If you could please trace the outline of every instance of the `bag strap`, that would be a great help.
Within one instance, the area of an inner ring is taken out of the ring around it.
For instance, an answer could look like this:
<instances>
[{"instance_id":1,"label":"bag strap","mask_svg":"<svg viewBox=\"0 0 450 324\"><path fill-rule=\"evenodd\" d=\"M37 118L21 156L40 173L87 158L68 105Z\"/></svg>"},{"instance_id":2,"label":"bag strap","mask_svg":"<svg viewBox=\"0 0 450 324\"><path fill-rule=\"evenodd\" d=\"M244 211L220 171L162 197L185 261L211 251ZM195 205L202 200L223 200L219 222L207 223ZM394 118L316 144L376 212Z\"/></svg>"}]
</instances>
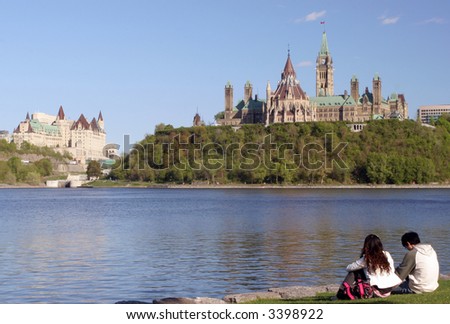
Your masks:
<instances>
[{"instance_id":1,"label":"bag strap","mask_svg":"<svg viewBox=\"0 0 450 324\"><path fill-rule=\"evenodd\" d=\"M364 297L365 292L362 279L358 278L357 280L357 284L359 288L359 291L361 299L365 298Z\"/></svg>"},{"instance_id":2,"label":"bag strap","mask_svg":"<svg viewBox=\"0 0 450 324\"><path fill-rule=\"evenodd\" d=\"M352 293L351 291L351 287L350 286L347 282L343 282L343 285L345 289L345 291L348 297L352 300L356 299L355 298Z\"/></svg>"}]
</instances>

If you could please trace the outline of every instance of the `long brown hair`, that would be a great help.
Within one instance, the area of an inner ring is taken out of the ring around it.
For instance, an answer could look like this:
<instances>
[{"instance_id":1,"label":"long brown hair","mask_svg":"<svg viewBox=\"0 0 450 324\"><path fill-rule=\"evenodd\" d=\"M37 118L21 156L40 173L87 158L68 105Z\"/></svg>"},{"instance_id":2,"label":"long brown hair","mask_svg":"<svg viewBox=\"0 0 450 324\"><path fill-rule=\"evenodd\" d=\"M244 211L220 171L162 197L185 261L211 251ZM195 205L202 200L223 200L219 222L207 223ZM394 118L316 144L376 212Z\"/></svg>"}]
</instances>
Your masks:
<instances>
[{"instance_id":1,"label":"long brown hair","mask_svg":"<svg viewBox=\"0 0 450 324\"><path fill-rule=\"evenodd\" d=\"M380 239L377 235L371 234L365 238L364 245L361 252L361 256L364 256L367 265L368 271L374 273L378 268L382 271L390 272L390 265L386 256L383 252L383 247L382 243Z\"/></svg>"}]
</instances>

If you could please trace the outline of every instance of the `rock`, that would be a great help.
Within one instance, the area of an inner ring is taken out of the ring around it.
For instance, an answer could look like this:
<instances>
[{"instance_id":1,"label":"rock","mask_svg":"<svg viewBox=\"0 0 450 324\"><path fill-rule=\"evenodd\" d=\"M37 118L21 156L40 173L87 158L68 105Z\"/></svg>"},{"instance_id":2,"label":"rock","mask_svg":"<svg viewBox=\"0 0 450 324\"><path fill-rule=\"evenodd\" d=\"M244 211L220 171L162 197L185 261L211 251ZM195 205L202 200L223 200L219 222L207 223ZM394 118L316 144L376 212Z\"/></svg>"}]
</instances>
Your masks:
<instances>
[{"instance_id":1,"label":"rock","mask_svg":"<svg viewBox=\"0 0 450 324\"><path fill-rule=\"evenodd\" d=\"M196 304L226 304L226 302L224 300L215 298L203 297L196 297L195 299L194 297L195 303Z\"/></svg>"},{"instance_id":2,"label":"rock","mask_svg":"<svg viewBox=\"0 0 450 324\"><path fill-rule=\"evenodd\" d=\"M281 299L281 297L279 293L272 292L266 291L268 292L257 292L251 293L237 294L233 294L225 296L223 300L228 303L244 303L252 301L255 301L259 299Z\"/></svg>"},{"instance_id":3,"label":"rock","mask_svg":"<svg viewBox=\"0 0 450 324\"><path fill-rule=\"evenodd\" d=\"M441 273L439 279L442 280L450 280L450 275L442 274Z\"/></svg>"},{"instance_id":4,"label":"rock","mask_svg":"<svg viewBox=\"0 0 450 324\"><path fill-rule=\"evenodd\" d=\"M114 303L117 304L149 304L151 303L140 301L136 301L130 300L132 301L121 301Z\"/></svg>"},{"instance_id":5,"label":"rock","mask_svg":"<svg viewBox=\"0 0 450 324\"><path fill-rule=\"evenodd\" d=\"M316 296L317 293L326 292L337 292L339 285L327 285L325 286L297 286L278 288L273 288L269 289L269 293L270 292L278 293L282 299L295 299L307 297L311 297Z\"/></svg>"},{"instance_id":6,"label":"rock","mask_svg":"<svg viewBox=\"0 0 450 324\"><path fill-rule=\"evenodd\" d=\"M170 298L165 298L161 299L153 300L153 304L225 304L225 301L220 299L205 297L187 298L183 297L179 298L174 297Z\"/></svg>"}]
</instances>

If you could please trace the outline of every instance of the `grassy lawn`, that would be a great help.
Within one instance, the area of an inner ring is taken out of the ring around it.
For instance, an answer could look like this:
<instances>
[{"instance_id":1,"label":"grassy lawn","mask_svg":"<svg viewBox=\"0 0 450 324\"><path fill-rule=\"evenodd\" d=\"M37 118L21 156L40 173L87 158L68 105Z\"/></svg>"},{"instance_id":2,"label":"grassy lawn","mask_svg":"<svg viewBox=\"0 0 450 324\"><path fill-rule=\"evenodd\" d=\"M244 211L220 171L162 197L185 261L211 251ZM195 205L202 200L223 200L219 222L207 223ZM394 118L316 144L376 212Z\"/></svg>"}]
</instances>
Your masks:
<instances>
[{"instance_id":1,"label":"grassy lawn","mask_svg":"<svg viewBox=\"0 0 450 324\"><path fill-rule=\"evenodd\" d=\"M350 300L346 301L338 300L331 300L336 294L328 293L318 294L317 296L298 299L284 300L259 300L254 302L254 304L450 304L450 280L441 280L439 283L439 287L435 292L423 294L392 295L386 298L375 298L363 300Z\"/></svg>"}]
</instances>

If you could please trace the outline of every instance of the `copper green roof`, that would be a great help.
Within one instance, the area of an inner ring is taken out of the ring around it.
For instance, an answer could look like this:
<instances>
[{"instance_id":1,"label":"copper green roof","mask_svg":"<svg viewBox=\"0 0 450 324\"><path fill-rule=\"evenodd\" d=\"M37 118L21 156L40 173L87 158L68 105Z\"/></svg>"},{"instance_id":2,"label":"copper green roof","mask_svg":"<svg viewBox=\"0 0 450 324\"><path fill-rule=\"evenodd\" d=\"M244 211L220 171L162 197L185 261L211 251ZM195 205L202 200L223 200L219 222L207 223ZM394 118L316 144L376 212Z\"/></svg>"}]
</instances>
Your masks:
<instances>
[{"instance_id":1,"label":"copper green roof","mask_svg":"<svg viewBox=\"0 0 450 324\"><path fill-rule=\"evenodd\" d=\"M320 55L325 55L325 56L330 54L329 52L327 38L326 33L324 30L322 37L321 47L320 51Z\"/></svg>"},{"instance_id":2,"label":"copper green roof","mask_svg":"<svg viewBox=\"0 0 450 324\"><path fill-rule=\"evenodd\" d=\"M48 135L59 136L60 136L60 132L58 127L53 125L42 124L37 120L34 119L30 121L30 125L33 132L36 133L44 133Z\"/></svg>"},{"instance_id":3,"label":"copper green roof","mask_svg":"<svg viewBox=\"0 0 450 324\"><path fill-rule=\"evenodd\" d=\"M241 110L245 109L254 110L261 110L263 106L264 102L265 101L259 100L249 99L246 104L242 99L235 108L234 110Z\"/></svg>"},{"instance_id":4,"label":"copper green roof","mask_svg":"<svg viewBox=\"0 0 450 324\"><path fill-rule=\"evenodd\" d=\"M310 100L311 102L316 103L317 108L323 108L337 106L352 106L356 105L355 100L350 96L341 95L338 95L334 96L329 96L311 97Z\"/></svg>"}]
</instances>

